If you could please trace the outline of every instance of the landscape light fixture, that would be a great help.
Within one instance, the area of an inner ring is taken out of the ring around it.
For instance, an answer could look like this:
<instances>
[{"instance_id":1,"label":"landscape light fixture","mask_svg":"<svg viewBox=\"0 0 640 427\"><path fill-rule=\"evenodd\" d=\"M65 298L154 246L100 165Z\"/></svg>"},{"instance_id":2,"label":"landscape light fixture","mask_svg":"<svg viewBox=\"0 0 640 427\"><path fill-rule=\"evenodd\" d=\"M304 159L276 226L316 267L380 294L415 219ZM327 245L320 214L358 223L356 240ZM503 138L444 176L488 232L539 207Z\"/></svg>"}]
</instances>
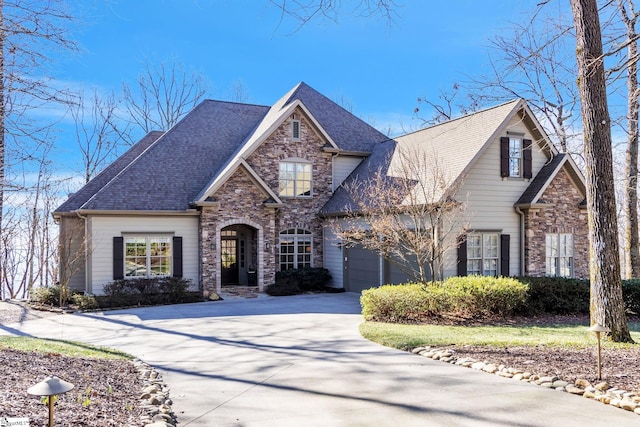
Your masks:
<instances>
[{"instance_id":1,"label":"landscape light fixture","mask_svg":"<svg viewBox=\"0 0 640 427\"><path fill-rule=\"evenodd\" d=\"M610 329L597 323L589 327L589 331L594 332L597 338L597 358L598 380L602 380L601 367L601 334L610 332Z\"/></svg>"},{"instance_id":2,"label":"landscape light fixture","mask_svg":"<svg viewBox=\"0 0 640 427\"><path fill-rule=\"evenodd\" d=\"M28 394L44 397L44 396L48 396L49 418L49 427L54 427L54 396L65 393L73 389L74 385L55 376L49 376L39 383L31 387L27 391Z\"/></svg>"}]
</instances>

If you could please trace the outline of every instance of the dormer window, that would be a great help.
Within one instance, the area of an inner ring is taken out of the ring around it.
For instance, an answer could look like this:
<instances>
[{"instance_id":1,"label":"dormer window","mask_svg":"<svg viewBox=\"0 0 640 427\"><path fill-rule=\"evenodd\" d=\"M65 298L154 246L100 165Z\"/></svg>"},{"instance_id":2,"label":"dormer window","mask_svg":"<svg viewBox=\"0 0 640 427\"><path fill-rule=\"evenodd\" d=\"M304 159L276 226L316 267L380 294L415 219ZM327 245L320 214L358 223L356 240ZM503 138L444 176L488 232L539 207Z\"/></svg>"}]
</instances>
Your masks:
<instances>
[{"instance_id":1,"label":"dormer window","mask_svg":"<svg viewBox=\"0 0 640 427\"><path fill-rule=\"evenodd\" d=\"M300 136L301 132L300 131L300 120L296 119L293 119L291 123L292 123L291 128L291 133L292 141L300 141L301 137Z\"/></svg>"}]
</instances>

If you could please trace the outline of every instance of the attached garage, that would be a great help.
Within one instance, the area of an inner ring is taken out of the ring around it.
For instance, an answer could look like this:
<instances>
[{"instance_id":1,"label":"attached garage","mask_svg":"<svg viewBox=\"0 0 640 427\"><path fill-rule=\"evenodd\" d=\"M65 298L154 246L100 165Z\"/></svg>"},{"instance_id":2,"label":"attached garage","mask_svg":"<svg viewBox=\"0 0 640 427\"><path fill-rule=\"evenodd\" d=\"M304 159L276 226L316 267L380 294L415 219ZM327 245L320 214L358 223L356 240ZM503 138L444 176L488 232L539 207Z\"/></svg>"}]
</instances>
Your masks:
<instances>
[{"instance_id":1,"label":"attached garage","mask_svg":"<svg viewBox=\"0 0 640 427\"><path fill-rule=\"evenodd\" d=\"M344 286L347 292L360 292L363 290L379 286L381 283L380 264L381 265L380 257L376 254L360 246L344 247Z\"/></svg>"}]
</instances>

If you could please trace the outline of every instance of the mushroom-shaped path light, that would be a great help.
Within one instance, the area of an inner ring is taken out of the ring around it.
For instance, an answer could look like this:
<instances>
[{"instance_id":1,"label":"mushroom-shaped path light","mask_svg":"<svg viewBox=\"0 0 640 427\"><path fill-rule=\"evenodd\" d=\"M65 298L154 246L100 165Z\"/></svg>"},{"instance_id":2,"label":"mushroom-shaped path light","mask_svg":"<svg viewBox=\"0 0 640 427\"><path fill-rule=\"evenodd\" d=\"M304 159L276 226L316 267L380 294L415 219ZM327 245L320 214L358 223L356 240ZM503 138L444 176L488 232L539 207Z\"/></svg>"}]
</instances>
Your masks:
<instances>
[{"instance_id":1,"label":"mushroom-shaped path light","mask_svg":"<svg viewBox=\"0 0 640 427\"><path fill-rule=\"evenodd\" d=\"M54 427L54 416L53 418L54 410L53 403L54 401L53 396L65 393L73 389L74 385L55 376L49 376L39 383L31 387L27 391L28 394L39 396L48 396L49 416L49 427Z\"/></svg>"},{"instance_id":2,"label":"mushroom-shaped path light","mask_svg":"<svg viewBox=\"0 0 640 427\"><path fill-rule=\"evenodd\" d=\"M597 323L589 327L589 331L594 332L597 338L597 351L598 349L597 358L598 380L602 380L601 367L601 333L606 333L610 332L610 329Z\"/></svg>"}]
</instances>

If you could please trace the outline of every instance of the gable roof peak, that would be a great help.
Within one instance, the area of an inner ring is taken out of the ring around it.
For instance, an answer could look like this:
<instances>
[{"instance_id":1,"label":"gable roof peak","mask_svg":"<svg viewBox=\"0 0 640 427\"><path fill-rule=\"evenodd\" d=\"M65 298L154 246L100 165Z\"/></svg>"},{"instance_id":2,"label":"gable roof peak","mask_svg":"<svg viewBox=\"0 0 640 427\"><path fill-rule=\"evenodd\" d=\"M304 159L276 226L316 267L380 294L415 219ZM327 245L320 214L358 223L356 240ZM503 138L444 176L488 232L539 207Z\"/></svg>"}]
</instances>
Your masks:
<instances>
[{"instance_id":1,"label":"gable roof peak","mask_svg":"<svg viewBox=\"0 0 640 427\"><path fill-rule=\"evenodd\" d=\"M516 98L497 105L490 106L479 110L470 112L466 114L461 115L442 122L436 123L420 129L401 135L405 136L426 130L434 129L441 126L450 125L454 122L464 120L468 118L489 113L495 110L501 109L507 106L512 106L511 110L515 109L516 105L519 108L527 103L523 98Z\"/></svg>"}]
</instances>

